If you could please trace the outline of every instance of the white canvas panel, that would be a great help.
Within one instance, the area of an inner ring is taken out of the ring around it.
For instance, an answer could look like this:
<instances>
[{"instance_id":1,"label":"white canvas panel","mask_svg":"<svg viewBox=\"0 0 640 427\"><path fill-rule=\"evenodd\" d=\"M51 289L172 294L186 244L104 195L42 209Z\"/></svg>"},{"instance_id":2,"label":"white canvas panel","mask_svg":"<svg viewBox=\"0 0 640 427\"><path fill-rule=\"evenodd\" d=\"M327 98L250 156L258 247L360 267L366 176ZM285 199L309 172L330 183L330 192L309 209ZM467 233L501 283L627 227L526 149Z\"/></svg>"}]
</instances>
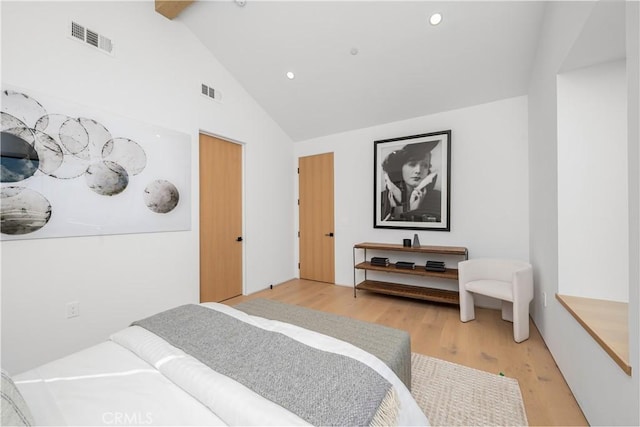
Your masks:
<instances>
[{"instance_id":1,"label":"white canvas panel","mask_svg":"<svg viewBox=\"0 0 640 427\"><path fill-rule=\"evenodd\" d=\"M4 86L2 93L2 150L0 216L0 234L2 240L12 240L59 237L190 230L191 226L191 203L190 178L191 144L189 135L127 118L116 114L58 99L26 89Z\"/></svg>"}]
</instances>

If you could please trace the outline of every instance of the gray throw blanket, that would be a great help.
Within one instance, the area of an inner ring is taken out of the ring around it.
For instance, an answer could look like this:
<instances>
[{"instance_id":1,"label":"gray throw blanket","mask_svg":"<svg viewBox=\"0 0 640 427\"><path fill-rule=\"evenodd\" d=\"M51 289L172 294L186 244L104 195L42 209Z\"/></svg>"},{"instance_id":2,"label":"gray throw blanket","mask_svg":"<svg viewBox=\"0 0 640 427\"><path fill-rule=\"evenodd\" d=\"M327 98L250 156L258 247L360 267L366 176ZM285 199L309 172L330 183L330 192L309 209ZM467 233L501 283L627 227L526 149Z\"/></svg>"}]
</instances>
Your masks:
<instances>
[{"instance_id":1,"label":"gray throw blanket","mask_svg":"<svg viewBox=\"0 0 640 427\"><path fill-rule=\"evenodd\" d=\"M348 357L315 349L277 332L268 331L246 323L226 314L199 305L184 305L133 323L150 331L194 357L214 370L239 382L255 392L292 412L313 425L339 425L362 426L380 423L379 407L390 405L384 402L392 391L392 385L374 370L362 363Z\"/></svg>"},{"instance_id":2,"label":"gray throw blanket","mask_svg":"<svg viewBox=\"0 0 640 427\"><path fill-rule=\"evenodd\" d=\"M235 305L232 307L251 315L292 324L350 343L377 357L389 367L403 381L407 388L411 388L411 341L410 334L406 331L392 328L351 318L267 299L256 298Z\"/></svg>"}]
</instances>

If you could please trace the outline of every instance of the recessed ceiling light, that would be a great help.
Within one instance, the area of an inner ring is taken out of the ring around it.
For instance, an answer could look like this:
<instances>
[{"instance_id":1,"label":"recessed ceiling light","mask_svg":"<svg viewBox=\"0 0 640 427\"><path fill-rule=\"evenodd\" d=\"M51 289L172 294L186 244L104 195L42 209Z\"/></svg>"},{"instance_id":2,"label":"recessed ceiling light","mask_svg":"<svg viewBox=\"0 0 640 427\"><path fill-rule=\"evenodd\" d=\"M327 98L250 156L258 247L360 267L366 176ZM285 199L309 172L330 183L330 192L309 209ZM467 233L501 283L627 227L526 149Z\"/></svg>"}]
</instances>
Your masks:
<instances>
[{"instance_id":1,"label":"recessed ceiling light","mask_svg":"<svg viewBox=\"0 0 640 427\"><path fill-rule=\"evenodd\" d=\"M439 13L435 13L431 15L429 19L430 24L435 26L436 25L440 24L442 20L442 15Z\"/></svg>"},{"instance_id":2,"label":"recessed ceiling light","mask_svg":"<svg viewBox=\"0 0 640 427\"><path fill-rule=\"evenodd\" d=\"M350 54L354 56L358 54L359 52L359 50L355 47L354 47L350 50Z\"/></svg>"},{"instance_id":3,"label":"recessed ceiling light","mask_svg":"<svg viewBox=\"0 0 640 427\"><path fill-rule=\"evenodd\" d=\"M286 73L287 78L292 80L293 79L295 78L295 74L292 72L290 71Z\"/></svg>"}]
</instances>

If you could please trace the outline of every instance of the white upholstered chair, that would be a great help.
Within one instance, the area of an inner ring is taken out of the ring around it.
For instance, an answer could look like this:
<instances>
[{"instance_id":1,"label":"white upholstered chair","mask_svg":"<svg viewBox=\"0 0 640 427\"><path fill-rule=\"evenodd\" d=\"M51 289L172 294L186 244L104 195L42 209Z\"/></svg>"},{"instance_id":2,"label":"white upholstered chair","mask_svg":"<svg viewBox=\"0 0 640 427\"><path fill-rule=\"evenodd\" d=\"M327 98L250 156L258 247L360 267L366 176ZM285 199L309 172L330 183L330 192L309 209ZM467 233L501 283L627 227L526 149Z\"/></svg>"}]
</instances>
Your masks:
<instances>
[{"instance_id":1,"label":"white upholstered chair","mask_svg":"<svg viewBox=\"0 0 640 427\"><path fill-rule=\"evenodd\" d=\"M533 298L533 277L532 266L528 263L522 261L503 259L480 259L465 260L458 264L460 305L460 318L463 323L475 319L474 302L474 294L480 294L502 300L502 319L513 322L514 341L521 342L529 338L529 305Z\"/></svg>"}]
</instances>

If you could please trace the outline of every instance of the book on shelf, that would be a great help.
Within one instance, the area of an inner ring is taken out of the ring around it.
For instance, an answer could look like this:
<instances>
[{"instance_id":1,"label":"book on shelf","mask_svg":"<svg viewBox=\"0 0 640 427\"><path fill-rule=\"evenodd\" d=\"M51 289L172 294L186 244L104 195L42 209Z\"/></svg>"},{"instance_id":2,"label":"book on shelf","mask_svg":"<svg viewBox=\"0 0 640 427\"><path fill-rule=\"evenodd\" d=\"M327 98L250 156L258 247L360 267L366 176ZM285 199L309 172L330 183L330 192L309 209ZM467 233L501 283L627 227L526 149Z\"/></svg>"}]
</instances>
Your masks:
<instances>
[{"instance_id":1,"label":"book on shelf","mask_svg":"<svg viewBox=\"0 0 640 427\"><path fill-rule=\"evenodd\" d=\"M440 272L445 272L446 270L445 263L441 261L427 261L425 266L425 270L429 271Z\"/></svg>"},{"instance_id":2,"label":"book on shelf","mask_svg":"<svg viewBox=\"0 0 640 427\"><path fill-rule=\"evenodd\" d=\"M399 261L395 263L395 267L401 269L415 269L415 263L413 262L409 262Z\"/></svg>"},{"instance_id":3,"label":"book on shelf","mask_svg":"<svg viewBox=\"0 0 640 427\"><path fill-rule=\"evenodd\" d=\"M372 257L370 261L370 262L372 265L383 266L389 266L389 259L384 257Z\"/></svg>"}]
</instances>

